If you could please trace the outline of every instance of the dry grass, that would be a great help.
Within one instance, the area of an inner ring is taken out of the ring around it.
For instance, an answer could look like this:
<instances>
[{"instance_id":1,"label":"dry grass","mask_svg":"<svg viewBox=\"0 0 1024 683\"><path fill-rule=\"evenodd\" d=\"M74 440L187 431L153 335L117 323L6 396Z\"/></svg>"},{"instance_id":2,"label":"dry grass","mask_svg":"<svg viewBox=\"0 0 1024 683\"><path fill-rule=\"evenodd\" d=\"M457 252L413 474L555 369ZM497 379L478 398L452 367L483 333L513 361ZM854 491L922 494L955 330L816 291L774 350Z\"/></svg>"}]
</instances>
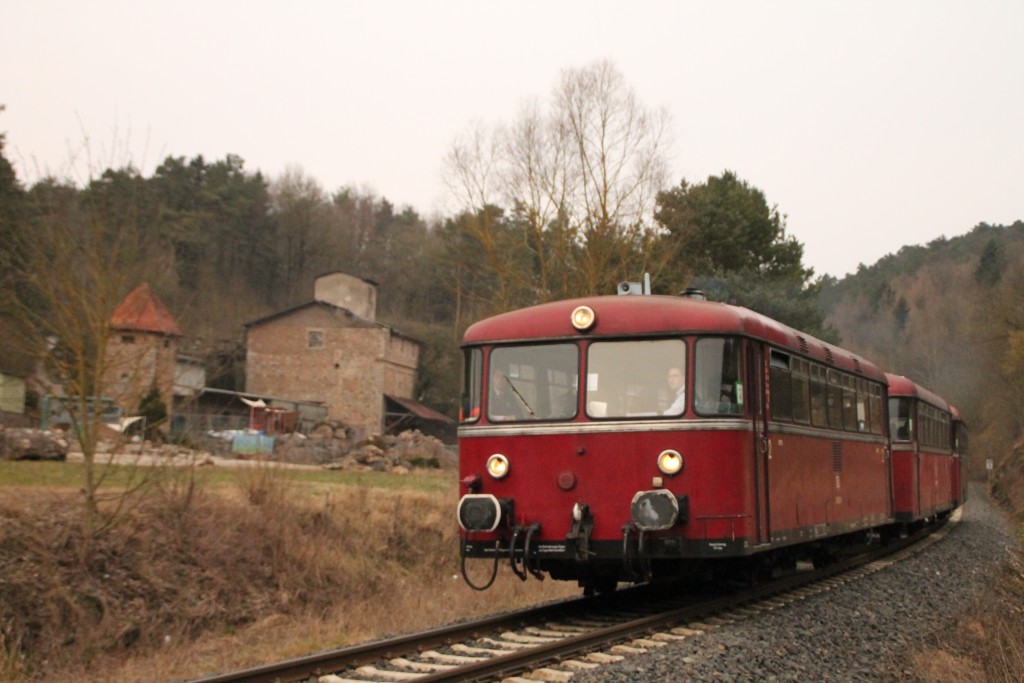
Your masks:
<instances>
[{"instance_id":1,"label":"dry grass","mask_svg":"<svg viewBox=\"0 0 1024 683\"><path fill-rule=\"evenodd\" d=\"M405 631L577 593L575 586L533 581L524 584L506 574L492 590L482 594L466 588L458 574L454 476L444 492L309 484L294 481L283 471L269 466L240 473L237 487L209 490L189 480L165 479L135 511L96 543L86 563L79 560L80 534L75 494L38 489L0 488L0 680L155 681L187 678L235 669L382 636L396 628Z\"/></svg>"},{"instance_id":2,"label":"dry grass","mask_svg":"<svg viewBox=\"0 0 1024 683\"><path fill-rule=\"evenodd\" d=\"M992 588L964 615L948 629L933 636L930 642L909 653L906 680L923 681L930 683L1018 683L1024 680L1024 555L1018 552L993 579ZM1023 525L1018 532L1018 536L1023 536Z\"/></svg>"}]
</instances>

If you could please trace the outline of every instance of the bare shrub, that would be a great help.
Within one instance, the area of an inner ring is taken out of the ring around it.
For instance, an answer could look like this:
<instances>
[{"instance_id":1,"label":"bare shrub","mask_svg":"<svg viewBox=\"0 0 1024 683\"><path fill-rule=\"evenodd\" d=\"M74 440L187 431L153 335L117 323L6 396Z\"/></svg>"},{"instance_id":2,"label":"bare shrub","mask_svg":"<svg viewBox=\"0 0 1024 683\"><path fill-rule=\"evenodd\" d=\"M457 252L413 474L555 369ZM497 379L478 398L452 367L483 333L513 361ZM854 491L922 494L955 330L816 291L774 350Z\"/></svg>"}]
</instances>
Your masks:
<instances>
[{"instance_id":1,"label":"bare shrub","mask_svg":"<svg viewBox=\"0 0 1024 683\"><path fill-rule=\"evenodd\" d=\"M266 459L252 460L252 466L240 469L238 475L239 485L249 503L256 506L271 508L285 504L287 498L289 486L289 478L288 471L276 463Z\"/></svg>"},{"instance_id":2,"label":"bare shrub","mask_svg":"<svg viewBox=\"0 0 1024 683\"><path fill-rule=\"evenodd\" d=\"M12 683L28 680L26 665L26 658L18 640L9 641L7 632L10 628L10 624L0 624L0 680L8 681Z\"/></svg>"},{"instance_id":3,"label":"bare shrub","mask_svg":"<svg viewBox=\"0 0 1024 683\"><path fill-rule=\"evenodd\" d=\"M521 583L504 570L495 589L484 596L465 587L458 575L457 536L452 513L453 487L434 493L349 486L298 484L278 468L256 467L239 474L238 485L220 489L196 485L187 472L164 479L143 504L124 515L123 522L98 539L86 563L76 551L84 532L72 495L0 488L0 636L0 678L16 680L142 681L190 678L211 671L225 671L384 635L397 627L408 630L577 592L573 585L535 582Z\"/></svg>"}]
</instances>

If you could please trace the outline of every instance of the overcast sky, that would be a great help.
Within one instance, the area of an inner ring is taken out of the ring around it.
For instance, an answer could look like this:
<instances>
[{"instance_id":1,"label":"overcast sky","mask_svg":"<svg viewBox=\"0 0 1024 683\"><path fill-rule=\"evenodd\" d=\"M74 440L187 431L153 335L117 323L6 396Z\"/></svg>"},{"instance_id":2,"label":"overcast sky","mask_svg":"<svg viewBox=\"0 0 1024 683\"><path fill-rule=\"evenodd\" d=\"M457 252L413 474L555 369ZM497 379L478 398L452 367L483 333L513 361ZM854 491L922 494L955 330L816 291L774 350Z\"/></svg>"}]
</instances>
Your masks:
<instances>
[{"instance_id":1,"label":"overcast sky","mask_svg":"<svg viewBox=\"0 0 1024 683\"><path fill-rule=\"evenodd\" d=\"M546 102L562 71L609 59L647 107L665 107L673 118L672 179L699 182L728 168L757 188L787 216L788 232L805 245L805 265L839 277L908 245L964 234L980 222L1007 224L1024 217L1024 5L1017 0L836 2L498 1L387 0L303 2L0 0L0 132L7 132L6 154L26 184L47 173L88 177L88 169L131 163L147 176L167 155L219 159L232 152L271 178L296 165L330 192L351 185L431 216L442 206L441 162L452 141L472 123L497 124L513 120L526 100Z\"/></svg>"}]
</instances>

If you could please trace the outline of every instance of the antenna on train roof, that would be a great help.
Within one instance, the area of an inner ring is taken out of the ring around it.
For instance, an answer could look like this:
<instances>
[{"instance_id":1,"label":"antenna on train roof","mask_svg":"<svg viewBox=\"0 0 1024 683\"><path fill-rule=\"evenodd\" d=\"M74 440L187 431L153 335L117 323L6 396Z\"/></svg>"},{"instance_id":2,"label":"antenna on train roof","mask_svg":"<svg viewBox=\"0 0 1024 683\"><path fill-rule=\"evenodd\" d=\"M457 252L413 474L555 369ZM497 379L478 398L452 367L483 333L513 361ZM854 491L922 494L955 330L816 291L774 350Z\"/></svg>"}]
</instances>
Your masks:
<instances>
[{"instance_id":1,"label":"antenna on train roof","mask_svg":"<svg viewBox=\"0 0 1024 683\"><path fill-rule=\"evenodd\" d=\"M644 273L644 278L643 283L626 281L620 282L617 286L617 294L622 295L651 295L650 273Z\"/></svg>"}]
</instances>

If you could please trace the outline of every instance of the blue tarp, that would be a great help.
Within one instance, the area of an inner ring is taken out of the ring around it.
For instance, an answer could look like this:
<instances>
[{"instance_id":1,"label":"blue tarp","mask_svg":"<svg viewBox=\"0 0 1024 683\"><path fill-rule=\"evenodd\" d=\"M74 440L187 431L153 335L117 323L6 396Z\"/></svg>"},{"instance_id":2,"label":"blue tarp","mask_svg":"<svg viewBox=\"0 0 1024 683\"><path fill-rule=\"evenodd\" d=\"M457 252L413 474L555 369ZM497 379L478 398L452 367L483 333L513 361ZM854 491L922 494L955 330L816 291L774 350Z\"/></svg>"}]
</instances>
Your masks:
<instances>
[{"instance_id":1,"label":"blue tarp","mask_svg":"<svg viewBox=\"0 0 1024 683\"><path fill-rule=\"evenodd\" d=\"M232 440L232 452L236 453L251 454L264 454L268 455L273 454L275 437L268 436L261 434L236 434Z\"/></svg>"}]
</instances>

